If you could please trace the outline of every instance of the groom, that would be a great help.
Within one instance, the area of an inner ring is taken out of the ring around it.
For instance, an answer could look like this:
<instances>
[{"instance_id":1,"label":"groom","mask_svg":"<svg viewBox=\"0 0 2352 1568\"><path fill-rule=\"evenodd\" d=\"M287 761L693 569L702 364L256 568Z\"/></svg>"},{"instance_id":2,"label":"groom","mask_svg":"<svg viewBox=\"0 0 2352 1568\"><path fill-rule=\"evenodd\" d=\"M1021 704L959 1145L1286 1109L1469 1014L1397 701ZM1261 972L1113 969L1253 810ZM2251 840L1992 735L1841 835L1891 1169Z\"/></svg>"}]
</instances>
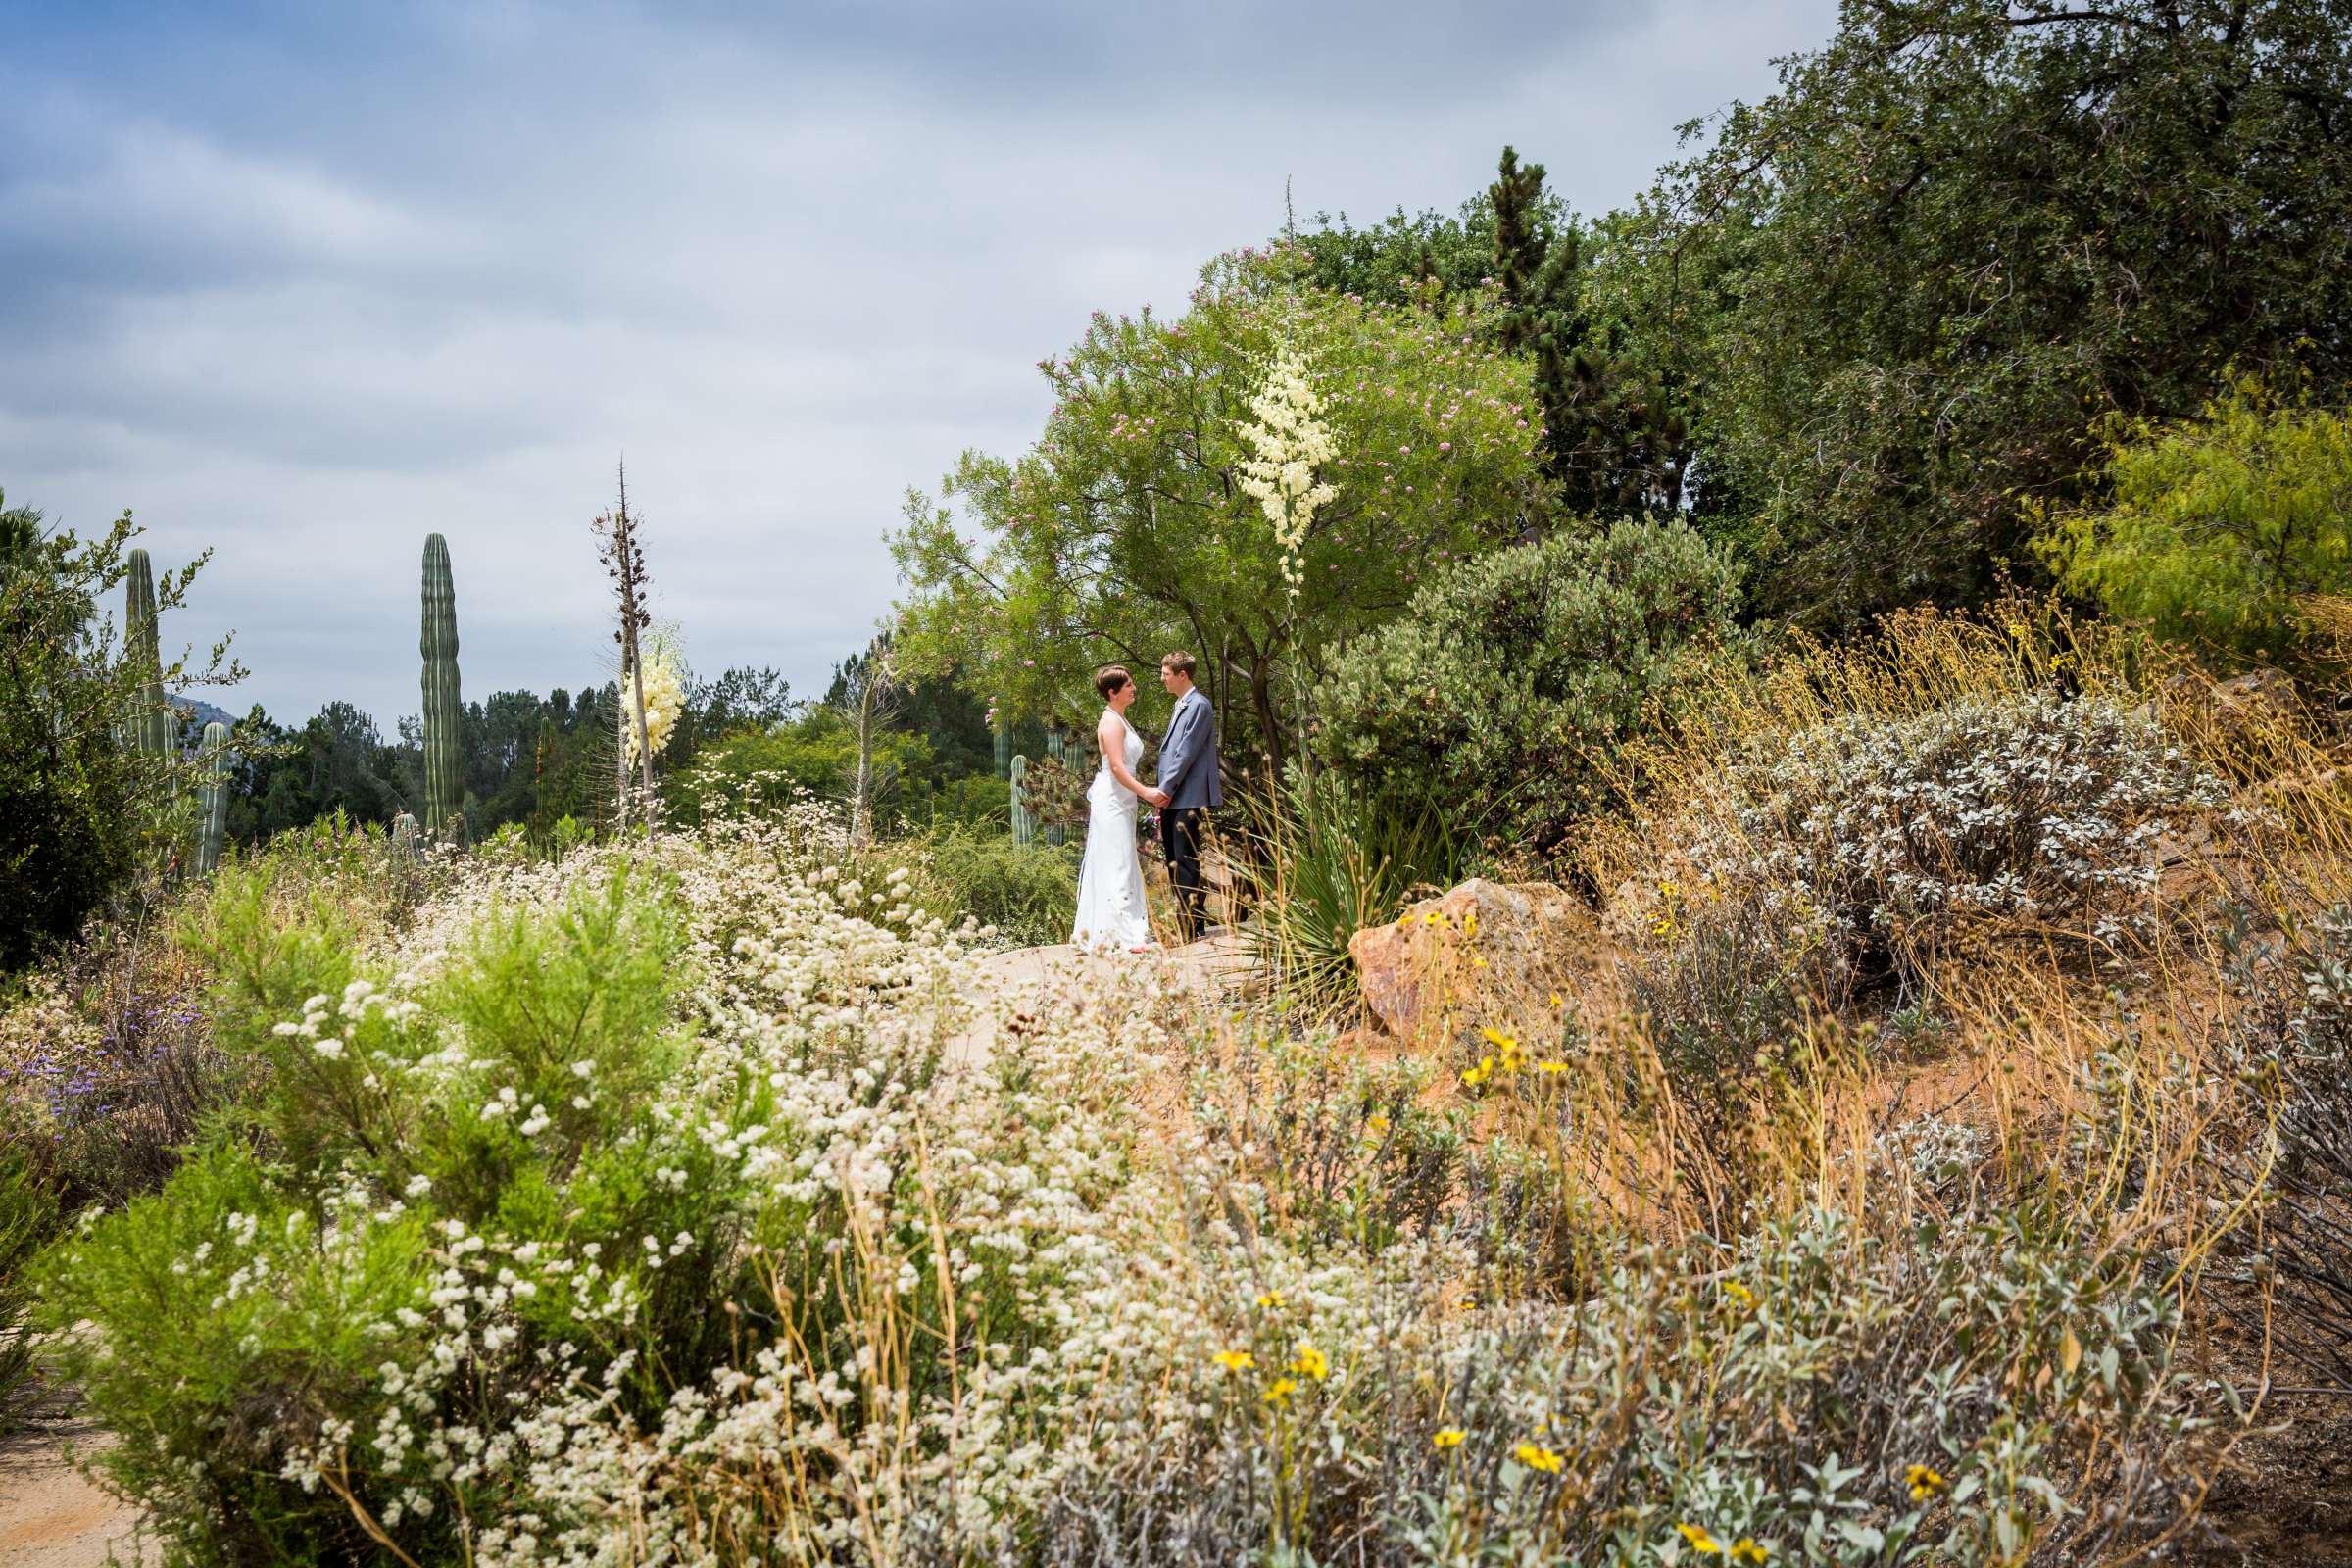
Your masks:
<instances>
[{"instance_id":1,"label":"groom","mask_svg":"<svg viewBox=\"0 0 2352 1568\"><path fill-rule=\"evenodd\" d=\"M1157 777L1162 840L1176 896L1180 936L1186 943L1196 939L1205 924L1205 902L1201 884L1200 852L1204 810L1223 804L1214 714L1210 703L1194 685L1195 661L1189 653L1174 652L1161 660L1161 683L1176 699L1170 724L1160 747Z\"/></svg>"}]
</instances>

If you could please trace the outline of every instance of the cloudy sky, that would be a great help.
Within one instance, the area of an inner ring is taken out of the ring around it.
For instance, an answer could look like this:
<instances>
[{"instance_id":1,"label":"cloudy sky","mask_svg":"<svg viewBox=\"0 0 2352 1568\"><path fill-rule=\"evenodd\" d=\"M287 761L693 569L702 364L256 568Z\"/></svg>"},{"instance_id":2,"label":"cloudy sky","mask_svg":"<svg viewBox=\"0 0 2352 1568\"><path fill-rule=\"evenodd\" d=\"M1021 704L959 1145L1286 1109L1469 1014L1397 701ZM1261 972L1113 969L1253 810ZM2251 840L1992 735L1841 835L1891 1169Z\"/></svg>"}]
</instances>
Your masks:
<instances>
[{"instance_id":1,"label":"cloudy sky","mask_svg":"<svg viewBox=\"0 0 2352 1568\"><path fill-rule=\"evenodd\" d=\"M1510 140L1586 212L1623 203L1675 149L1675 125L1770 89L1773 59L1827 37L1835 0L1599 0L1168 6L801 1L790 5L135 5L0 0L0 488L63 525L92 528L132 508L160 564L218 552L167 639L199 642L231 627L251 680L221 703L299 719L332 697L358 701L385 725L417 707L417 571L424 534L446 533L456 564L466 693L591 683L609 656L606 587L588 531L624 451L661 603L699 669L771 663L808 694L886 609L897 587L885 541L908 485L931 487L962 447L1017 450L1051 405L1033 365L1075 339L1089 311L1180 302L1204 257L1276 230L1290 180L1299 214L1455 207Z\"/></svg>"}]
</instances>

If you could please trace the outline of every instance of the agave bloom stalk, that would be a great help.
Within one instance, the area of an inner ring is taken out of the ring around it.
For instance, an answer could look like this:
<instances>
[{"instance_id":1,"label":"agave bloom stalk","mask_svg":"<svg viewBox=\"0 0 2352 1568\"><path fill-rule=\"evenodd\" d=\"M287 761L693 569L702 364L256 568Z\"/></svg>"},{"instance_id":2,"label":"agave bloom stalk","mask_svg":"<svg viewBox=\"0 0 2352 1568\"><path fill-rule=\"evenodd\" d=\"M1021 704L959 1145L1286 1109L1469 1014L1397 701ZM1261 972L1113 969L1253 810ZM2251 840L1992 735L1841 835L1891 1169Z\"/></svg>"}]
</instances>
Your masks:
<instances>
[{"instance_id":1,"label":"agave bloom stalk","mask_svg":"<svg viewBox=\"0 0 2352 1568\"><path fill-rule=\"evenodd\" d=\"M1240 463L1240 489L1259 503L1282 552L1282 568L1288 595L1294 606L1303 582L1303 545L1317 511L1338 497L1336 486L1316 479L1316 468L1336 457L1336 446L1328 426L1321 419L1321 403L1302 358L1287 347L1277 350L1263 382L1250 403L1257 421L1243 426L1240 433L1252 452Z\"/></svg>"},{"instance_id":2,"label":"agave bloom stalk","mask_svg":"<svg viewBox=\"0 0 2352 1568\"><path fill-rule=\"evenodd\" d=\"M1258 502L1275 534L1290 611L1299 742L1298 755L1305 762L1306 708L1302 680L1296 667L1298 599L1304 580L1304 545L1317 511L1338 497L1337 487L1316 477L1316 468L1336 457L1336 443L1321 416L1321 403L1302 358L1287 345L1277 349L1263 381L1250 402L1257 421L1244 425L1239 432L1252 453L1240 463L1240 489Z\"/></svg>"}]
</instances>

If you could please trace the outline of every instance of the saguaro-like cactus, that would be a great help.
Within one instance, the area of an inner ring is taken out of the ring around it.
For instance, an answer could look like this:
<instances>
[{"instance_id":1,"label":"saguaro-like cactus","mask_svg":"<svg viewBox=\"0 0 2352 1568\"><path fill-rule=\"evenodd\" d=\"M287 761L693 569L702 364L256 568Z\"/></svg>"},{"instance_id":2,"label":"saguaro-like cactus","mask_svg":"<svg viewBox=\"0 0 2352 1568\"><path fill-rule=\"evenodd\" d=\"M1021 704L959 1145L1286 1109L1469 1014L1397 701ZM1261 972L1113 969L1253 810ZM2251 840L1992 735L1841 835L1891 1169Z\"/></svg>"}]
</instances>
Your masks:
<instances>
[{"instance_id":1,"label":"saguaro-like cactus","mask_svg":"<svg viewBox=\"0 0 2352 1568\"><path fill-rule=\"evenodd\" d=\"M1028 848L1034 841L1037 823L1035 815L1024 800L1024 786L1029 765L1026 756L1016 755L1011 758L1008 768L1012 840L1016 847Z\"/></svg>"},{"instance_id":2,"label":"saguaro-like cactus","mask_svg":"<svg viewBox=\"0 0 2352 1568\"><path fill-rule=\"evenodd\" d=\"M427 831L436 837L447 834L464 841L463 795L460 738L462 723L458 637L452 570L447 544L441 533L428 534L423 553L420 653L422 657L422 753Z\"/></svg>"},{"instance_id":3,"label":"saguaro-like cactus","mask_svg":"<svg viewBox=\"0 0 2352 1568\"><path fill-rule=\"evenodd\" d=\"M391 832L391 842L396 857L405 860L414 860L419 857L419 836L417 819L411 813L402 810L394 819Z\"/></svg>"},{"instance_id":4,"label":"saguaro-like cactus","mask_svg":"<svg viewBox=\"0 0 2352 1568\"><path fill-rule=\"evenodd\" d=\"M163 757L172 745L172 716L166 705L161 679L158 613L151 561L145 549L133 549L127 555L125 628L126 651L143 675L134 711L127 716L126 728L130 744L145 755Z\"/></svg>"},{"instance_id":5,"label":"saguaro-like cactus","mask_svg":"<svg viewBox=\"0 0 2352 1568\"><path fill-rule=\"evenodd\" d=\"M227 774L227 726L217 720L206 724L198 756L200 774L199 797L200 815L196 864L198 875L209 876L218 866L223 844L229 792Z\"/></svg>"},{"instance_id":6,"label":"saguaro-like cactus","mask_svg":"<svg viewBox=\"0 0 2352 1568\"><path fill-rule=\"evenodd\" d=\"M994 732L994 771L1000 778L1008 777L1011 753L1011 737L1008 728L1000 726Z\"/></svg>"}]
</instances>

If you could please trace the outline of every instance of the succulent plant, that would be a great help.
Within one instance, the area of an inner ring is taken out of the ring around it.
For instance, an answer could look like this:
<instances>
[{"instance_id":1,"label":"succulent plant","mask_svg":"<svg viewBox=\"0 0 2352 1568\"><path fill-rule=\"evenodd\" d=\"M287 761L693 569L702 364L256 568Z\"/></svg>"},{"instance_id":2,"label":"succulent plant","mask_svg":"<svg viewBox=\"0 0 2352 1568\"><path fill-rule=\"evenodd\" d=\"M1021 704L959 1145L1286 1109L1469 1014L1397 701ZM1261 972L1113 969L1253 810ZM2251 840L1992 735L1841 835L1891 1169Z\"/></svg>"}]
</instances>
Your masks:
<instances>
[{"instance_id":1,"label":"succulent plant","mask_svg":"<svg viewBox=\"0 0 2352 1568\"><path fill-rule=\"evenodd\" d=\"M394 819L391 831L391 842L398 858L414 860L419 856L420 838L417 818L410 812L402 811Z\"/></svg>"},{"instance_id":2,"label":"succulent plant","mask_svg":"<svg viewBox=\"0 0 2352 1568\"><path fill-rule=\"evenodd\" d=\"M133 548L127 556L125 629L126 651L143 674L135 709L126 718L127 741L141 753L158 758L167 755L172 746L172 714L167 707L161 681L158 613L152 566L146 550Z\"/></svg>"},{"instance_id":3,"label":"succulent plant","mask_svg":"<svg viewBox=\"0 0 2352 1568\"><path fill-rule=\"evenodd\" d=\"M1034 842L1038 819L1025 802L1024 785L1030 762L1024 755L1015 755L1010 760L1008 768L1012 839L1016 847L1027 848Z\"/></svg>"},{"instance_id":4,"label":"succulent plant","mask_svg":"<svg viewBox=\"0 0 2352 1568\"><path fill-rule=\"evenodd\" d=\"M218 865L223 846L229 790L226 770L228 728L217 720L206 723L199 751L199 831L196 863L197 874L208 877Z\"/></svg>"},{"instance_id":5,"label":"succulent plant","mask_svg":"<svg viewBox=\"0 0 2352 1568\"><path fill-rule=\"evenodd\" d=\"M458 658L459 647L452 572L448 547L441 533L427 536L423 554L420 653L422 657L422 741L426 829L436 837L447 834L462 842L465 835L461 751L462 709Z\"/></svg>"}]
</instances>

